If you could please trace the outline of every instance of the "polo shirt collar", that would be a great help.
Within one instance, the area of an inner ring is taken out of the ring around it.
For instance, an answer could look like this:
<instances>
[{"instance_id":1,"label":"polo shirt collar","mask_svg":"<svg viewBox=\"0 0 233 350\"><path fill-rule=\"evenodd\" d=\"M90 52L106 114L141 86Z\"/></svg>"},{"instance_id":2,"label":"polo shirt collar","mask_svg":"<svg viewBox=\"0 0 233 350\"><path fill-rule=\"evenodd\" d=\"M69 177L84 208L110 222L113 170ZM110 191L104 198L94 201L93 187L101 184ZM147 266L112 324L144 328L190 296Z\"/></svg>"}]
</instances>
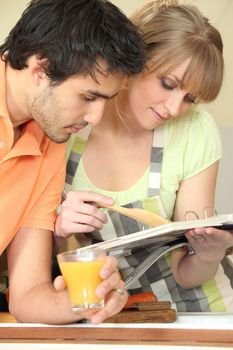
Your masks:
<instances>
[{"instance_id":1,"label":"polo shirt collar","mask_svg":"<svg viewBox=\"0 0 233 350\"><path fill-rule=\"evenodd\" d=\"M5 101L6 101L6 88L5 73L6 65L4 61L0 58L0 115L1 117L5 117L9 118L9 114L7 109Z\"/></svg>"},{"instance_id":2,"label":"polo shirt collar","mask_svg":"<svg viewBox=\"0 0 233 350\"><path fill-rule=\"evenodd\" d=\"M28 155L40 155L43 150L43 147L46 141L47 137L37 123L33 120L26 123L23 127L22 134L15 144L13 144L14 140L14 133L13 126L9 117L9 113L7 109L6 102L6 92L5 71L6 63L0 58L0 161L4 161L10 158L19 156Z\"/></svg>"}]
</instances>

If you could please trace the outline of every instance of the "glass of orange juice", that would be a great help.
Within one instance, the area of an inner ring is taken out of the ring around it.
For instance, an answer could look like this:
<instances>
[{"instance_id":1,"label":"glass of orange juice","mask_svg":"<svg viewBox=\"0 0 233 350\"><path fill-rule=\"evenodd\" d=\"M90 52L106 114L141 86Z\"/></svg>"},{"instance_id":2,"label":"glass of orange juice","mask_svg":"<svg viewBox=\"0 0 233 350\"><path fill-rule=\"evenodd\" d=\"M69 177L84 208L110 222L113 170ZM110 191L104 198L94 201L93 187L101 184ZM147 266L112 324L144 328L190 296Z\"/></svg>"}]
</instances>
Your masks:
<instances>
[{"instance_id":1,"label":"glass of orange juice","mask_svg":"<svg viewBox=\"0 0 233 350\"><path fill-rule=\"evenodd\" d=\"M57 258L61 272L66 284L72 305L72 310L75 312L91 309L99 309L104 307L104 300L99 298L96 294L95 291L97 287L102 281L100 274L100 270L105 262L106 253L105 250L98 248L89 248L85 249L79 249L58 254Z\"/></svg>"}]
</instances>

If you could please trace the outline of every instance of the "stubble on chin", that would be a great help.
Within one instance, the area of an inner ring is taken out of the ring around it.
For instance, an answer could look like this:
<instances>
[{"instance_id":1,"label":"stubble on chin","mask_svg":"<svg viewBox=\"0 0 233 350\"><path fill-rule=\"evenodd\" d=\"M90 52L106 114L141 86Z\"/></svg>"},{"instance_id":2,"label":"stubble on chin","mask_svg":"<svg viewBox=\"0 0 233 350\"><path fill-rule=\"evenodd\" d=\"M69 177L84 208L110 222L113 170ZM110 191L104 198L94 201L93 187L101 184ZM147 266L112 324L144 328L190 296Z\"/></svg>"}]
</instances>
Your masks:
<instances>
[{"instance_id":1,"label":"stubble on chin","mask_svg":"<svg viewBox=\"0 0 233 350\"><path fill-rule=\"evenodd\" d=\"M34 98L30 104L30 108L29 108L32 117L37 123L50 140L56 143L60 144L64 143L68 141L71 135L64 130L61 126L59 127L61 123L61 109L59 105L53 95L53 89L48 89L42 94Z\"/></svg>"},{"instance_id":2,"label":"stubble on chin","mask_svg":"<svg viewBox=\"0 0 233 350\"><path fill-rule=\"evenodd\" d=\"M45 129L44 131L45 133L49 139L55 143L59 144L66 143L69 139L71 136L71 134L67 134L63 136L59 135L59 133L56 134L52 133L52 134L48 132L48 134Z\"/></svg>"}]
</instances>

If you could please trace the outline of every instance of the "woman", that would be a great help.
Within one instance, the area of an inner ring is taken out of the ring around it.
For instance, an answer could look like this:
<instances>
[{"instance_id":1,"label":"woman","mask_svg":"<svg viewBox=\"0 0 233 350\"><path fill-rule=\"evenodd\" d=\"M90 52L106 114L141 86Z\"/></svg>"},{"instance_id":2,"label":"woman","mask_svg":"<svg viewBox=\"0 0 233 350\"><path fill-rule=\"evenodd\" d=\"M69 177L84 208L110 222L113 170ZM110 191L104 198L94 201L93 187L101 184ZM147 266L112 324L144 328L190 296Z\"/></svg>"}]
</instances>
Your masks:
<instances>
[{"instance_id":1,"label":"woman","mask_svg":"<svg viewBox=\"0 0 233 350\"><path fill-rule=\"evenodd\" d=\"M56 223L56 236L65 238L76 231L80 244L87 244L134 232L144 228L141 224L111 212L105 214L94 203L126 205L130 207L143 207L175 221L184 220L186 211L195 211L201 219L205 207L214 207L214 200L218 163L221 156L221 144L217 128L212 118L207 112L196 109L197 104L214 100L219 93L222 83L224 66L222 53L223 47L220 34L194 6L179 5L174 1L152 1L136 12L132 19L142 33L146 46L149 60L145 72L126 81L120 93L113 101L109 101L101 123L91 129L89 135L86 129L83 135L79 134L68 146L66 197L61 207L61 211ZM178 311L233 311L233 295L231 285L233 285L232 262L225 256L227 249L233 245L233 236L228 232L211 228L190 230L186 235L196 254L189 254L182 248L174 251L152 266L129 291L131 294L143 291L154 291L160 301L171 299ZM144 248L119 262L121 271L125 278L154 248ZM83 232L90 242L83 242ZM92 104L93 96L86 96Z\"/></svg>"}]
</instances>

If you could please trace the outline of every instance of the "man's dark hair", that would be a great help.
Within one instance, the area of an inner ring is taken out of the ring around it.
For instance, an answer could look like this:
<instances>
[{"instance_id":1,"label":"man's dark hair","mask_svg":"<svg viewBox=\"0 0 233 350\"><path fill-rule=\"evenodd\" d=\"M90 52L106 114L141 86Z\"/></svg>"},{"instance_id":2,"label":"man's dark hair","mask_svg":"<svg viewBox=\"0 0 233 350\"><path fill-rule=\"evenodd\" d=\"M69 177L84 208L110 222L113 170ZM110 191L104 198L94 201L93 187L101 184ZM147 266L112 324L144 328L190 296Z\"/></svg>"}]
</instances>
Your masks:
<instances>
[{"instance_id":1,"label":"man's dark hair","mask_svg":"<svg viewBox=\"0 0 233 350\"><path fill-rule=\"evenodd\" d=\"M19 70L24 69L27 65L27 61L30 56L36 55L43 60L43 66L47 75L51 80L59 83L74 75L78 74L95 76L94 72L98 67L97 61L100 57L108 63L108 72L112 73L121 71L127 75L138 73L144 68L145 62L144 44L136 28L124 14L113 4L106 0L34 0L31 1L19 20L6 39L4 44L0 46L0 54L3 59L8 61L12 68Z\"/></svg>"}]
</instances>

